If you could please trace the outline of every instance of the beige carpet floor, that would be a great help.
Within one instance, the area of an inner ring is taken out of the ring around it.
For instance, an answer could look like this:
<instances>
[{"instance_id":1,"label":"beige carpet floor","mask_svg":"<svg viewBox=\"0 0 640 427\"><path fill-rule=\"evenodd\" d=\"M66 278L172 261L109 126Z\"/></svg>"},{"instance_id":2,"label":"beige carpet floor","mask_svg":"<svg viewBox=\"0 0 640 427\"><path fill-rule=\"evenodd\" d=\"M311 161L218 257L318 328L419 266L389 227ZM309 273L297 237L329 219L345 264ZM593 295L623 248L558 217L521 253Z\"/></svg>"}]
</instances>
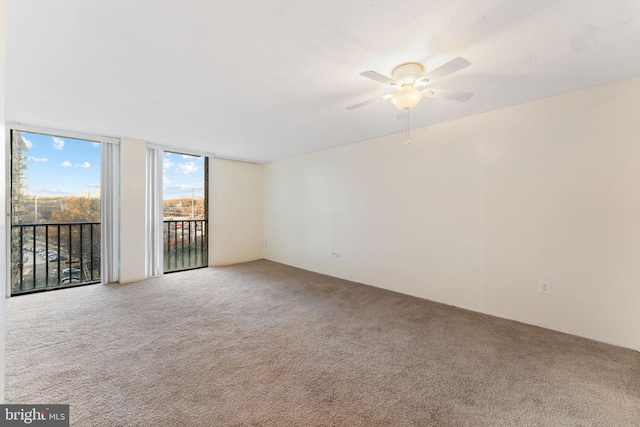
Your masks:
<instances>
[{"instance_id":1,"label":"beige carpet floor","mask_svg":"<svg viewBox=\"0 0 640 427\"><path fill-rule=\"evenodd\" d=\"M133 284L95 285L17 297L9 300L6 352L6 396L8 403L69 403L73 426L640 426L640 353L552 331L487 316L266 261L259 261L231 267L204 269L172 274Z\"/></svg>"}]
</instances>

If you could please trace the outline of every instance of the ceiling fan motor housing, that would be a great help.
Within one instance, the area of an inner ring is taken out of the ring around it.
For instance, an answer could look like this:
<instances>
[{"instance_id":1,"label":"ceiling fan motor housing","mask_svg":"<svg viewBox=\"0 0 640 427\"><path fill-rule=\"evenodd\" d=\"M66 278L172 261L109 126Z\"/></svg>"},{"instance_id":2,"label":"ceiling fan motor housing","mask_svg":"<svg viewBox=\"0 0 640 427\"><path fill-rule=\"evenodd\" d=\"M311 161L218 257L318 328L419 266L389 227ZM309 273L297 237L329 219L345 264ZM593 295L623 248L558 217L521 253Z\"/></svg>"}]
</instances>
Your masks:
<instances>
[{"instance_id":1,"label":"ceiling fan motor housing","mask_svg":"<svg viewBox=\"0 0 640 427\"><path fill-rule=\"evenodd\" d=\"M413 84L422 76L424 72L424 68L422 64L413 62L402 64L394 68L392 72L392 78L401 85L408 84Z\"/></svg>"}]
</instances>

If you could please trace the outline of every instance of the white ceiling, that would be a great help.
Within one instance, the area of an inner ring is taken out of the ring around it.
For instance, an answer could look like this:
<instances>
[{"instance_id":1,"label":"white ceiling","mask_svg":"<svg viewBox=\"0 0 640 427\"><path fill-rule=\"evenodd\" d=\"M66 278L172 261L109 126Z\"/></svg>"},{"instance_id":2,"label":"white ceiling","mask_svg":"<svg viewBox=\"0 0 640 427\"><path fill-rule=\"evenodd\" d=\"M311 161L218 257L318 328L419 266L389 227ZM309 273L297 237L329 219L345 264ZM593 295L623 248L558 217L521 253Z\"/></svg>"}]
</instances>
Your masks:
<instances>
[{"instance_id":1,"label":"white ceiling","mask_svg":"<svg viewBox=\"0 0 640 427\"><path fill-rule=\"evenodd\" d=\"M131 137L159 144L255 161L269 161L403 131L405 122L398 120L395 108L388 100L347 112L344 107L390 92L389 88L360 76L360 72L372 69L387 75L400 63L418 60L430 70L460 55L473 65L436 83L434 87L475 92L475 96L466 103L426 98L412 113L412 127L424 126L624 78L640 75L640 1L636 0L348 0L199 1L195 0L6 0L6 120L27 124L98 135Z\"/></svg>"}]
</instances>

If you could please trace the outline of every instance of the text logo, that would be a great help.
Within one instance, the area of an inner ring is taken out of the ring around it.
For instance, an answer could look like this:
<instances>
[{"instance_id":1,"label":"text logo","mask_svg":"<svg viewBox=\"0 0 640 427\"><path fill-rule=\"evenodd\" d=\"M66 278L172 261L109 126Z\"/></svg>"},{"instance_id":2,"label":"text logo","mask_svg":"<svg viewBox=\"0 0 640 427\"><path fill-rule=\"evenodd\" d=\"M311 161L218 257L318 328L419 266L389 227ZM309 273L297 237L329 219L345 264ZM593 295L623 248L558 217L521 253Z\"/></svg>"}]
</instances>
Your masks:
<instances>
[{"instance_id":1,"label":"text logo","mask_svg":"<svg viewBox=\"0 0 640 427\"><path fill-rule=\"evenodd\" d=\"M6 405L0 405L0 421L2 426L25 426L48 427L69 427L69 405L60 404L50 405L34 405L8 404Z\"/></svg>"}]
</instances>

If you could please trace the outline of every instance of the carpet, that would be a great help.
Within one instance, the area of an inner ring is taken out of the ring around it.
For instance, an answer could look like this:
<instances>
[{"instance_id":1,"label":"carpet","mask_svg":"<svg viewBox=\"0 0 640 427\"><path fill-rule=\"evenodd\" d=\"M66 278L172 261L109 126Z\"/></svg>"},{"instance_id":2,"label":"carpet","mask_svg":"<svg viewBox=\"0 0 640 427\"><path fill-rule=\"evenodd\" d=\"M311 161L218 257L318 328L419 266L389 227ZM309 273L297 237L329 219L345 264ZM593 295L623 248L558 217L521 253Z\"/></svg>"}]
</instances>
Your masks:
<instances>
[{"instance_id":1,"label":"carpet","mask_svg":"<svg viewBox=\"0 0 640 427\"><path fill-rule=\"evenodd\" d=\"M72 426L640 426L640 353L557 332L480 314L263 260L235 266L187 271L129 284L92 285L11 298L8 302L6 354L6 403L69 403Z\"/></svg>"}]
</instances>

